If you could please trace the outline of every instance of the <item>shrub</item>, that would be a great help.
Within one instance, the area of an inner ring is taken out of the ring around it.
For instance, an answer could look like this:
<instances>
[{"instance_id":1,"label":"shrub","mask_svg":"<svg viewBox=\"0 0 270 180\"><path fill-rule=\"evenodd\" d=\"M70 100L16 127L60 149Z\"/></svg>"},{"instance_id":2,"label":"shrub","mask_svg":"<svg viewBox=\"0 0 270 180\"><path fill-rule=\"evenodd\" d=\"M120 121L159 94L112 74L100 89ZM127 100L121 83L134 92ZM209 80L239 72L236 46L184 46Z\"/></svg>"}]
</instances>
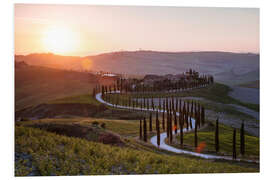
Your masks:
<instances>
[{"instance_id":1,"label":"shrub","mask_svg":"<svg viewBox=\"0 0 270 180\"><path fill-rule=\"evenodd\" d=\"M106 124L104 123L102 123L101 126L104 130L106 128Z\"/></svg>"},{"instance_id":2,"label":"shrub","mask_svg":"<svg viewBox=\"0 0 270 180\"><path fill-rule=\"evenodd\" d=\"M98 126L99 124L99 122L95 121L93 121L92 124L94 126Z\"/></svg>"}]
</instances>

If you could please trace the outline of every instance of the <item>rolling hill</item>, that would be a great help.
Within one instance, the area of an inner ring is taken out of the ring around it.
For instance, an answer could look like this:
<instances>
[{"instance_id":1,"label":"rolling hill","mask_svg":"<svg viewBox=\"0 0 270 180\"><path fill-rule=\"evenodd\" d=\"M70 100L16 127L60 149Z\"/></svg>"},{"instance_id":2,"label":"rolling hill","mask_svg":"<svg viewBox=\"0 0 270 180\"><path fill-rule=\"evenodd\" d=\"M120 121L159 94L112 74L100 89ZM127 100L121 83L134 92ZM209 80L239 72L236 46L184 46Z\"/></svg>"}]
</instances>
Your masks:
<instances>
[{"instance_id":1,"label":"rolling hill","mask_svg":"<svg viewBox=\"0 0 270 180\"><path fill-rule=\"evenodd\" d=\"M55 55L50 53L48 54L31 54L26 56L16 55L15 58L18 61L24 61L31 65L35 65L58 68L65 69L70 69L80 71L88 70L97 71L105 71L117 73L132 74L144 75L147 74L174 74L181 73L189 68L192 68L202 73L206 73L213 74L217 81L225 83L229 85L234 85L251 81L259 80L259 54L245 53L217 52L167 52L145 51L124 51L122 52L115 52L102 54L94 56L80 57Z\"/></svg>"}]
</instances>

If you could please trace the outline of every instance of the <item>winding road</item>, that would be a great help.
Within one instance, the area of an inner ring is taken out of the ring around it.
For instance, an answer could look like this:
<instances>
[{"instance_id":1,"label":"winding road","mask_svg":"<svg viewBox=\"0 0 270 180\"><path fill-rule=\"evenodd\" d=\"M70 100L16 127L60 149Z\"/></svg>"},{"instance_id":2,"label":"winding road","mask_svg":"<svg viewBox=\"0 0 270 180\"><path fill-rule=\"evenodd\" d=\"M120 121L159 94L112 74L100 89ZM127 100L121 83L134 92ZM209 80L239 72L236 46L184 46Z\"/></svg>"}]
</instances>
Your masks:
<instances>
[{"instance_id":1,"label":"winding road","mask_svg":"<svg viewBox=\"0 0 270 180\"><path fill-rule=\"evenodd\" d=\"M202 158L207 159L211 159L230 160L241 161L248 162L252 162L259 163L259 161L243 159L238 159L240 158L234 159L229 156L222 156L206 154L194 152L176 148L165 143L165 140L167 136L166 132L160 134L160 146L158 147L157 142L157 136L153 136L150 140L151 144L157 147L161 149L176 153L182 154L186 154ZM143 111L152 111L156 112L157 111L162 113L164 111L166 112L166 110L157 110L143 108L123 106L119 105L114 105L110 103L103 100L100 92L96 94L96 99L100 102L109 106L117 108L126 109L136 110ZM195 125L195 121L192 117L191 122L192 120L192 127L196 126ZM189 130L185 128L184 130L183 128L183 132L187 132L191 130L189 128ZM111 92L114 93L121 93L118 91L114 91L116 92ZM179 114L177 111L177 116L179 116ZM179 130L176 132L178 133L181 131Z\"/></svg>"}]
</instances>

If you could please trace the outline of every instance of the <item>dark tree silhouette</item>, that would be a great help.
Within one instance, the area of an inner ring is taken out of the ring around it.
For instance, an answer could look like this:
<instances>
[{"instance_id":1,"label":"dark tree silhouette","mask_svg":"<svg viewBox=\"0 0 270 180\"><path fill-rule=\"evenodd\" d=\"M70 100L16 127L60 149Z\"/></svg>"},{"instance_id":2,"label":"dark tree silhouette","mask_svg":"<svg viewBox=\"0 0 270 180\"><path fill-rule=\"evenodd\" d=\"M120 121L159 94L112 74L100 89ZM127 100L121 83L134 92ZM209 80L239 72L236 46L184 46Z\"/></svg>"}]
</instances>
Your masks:
<instances>
[{"instance_id":1,"label":"dark tree silhouette","mask_svg":"<svg viewBox=\"0 0 270 180\"><path fill-rule=\"evenodd\" d=\"M245 138L244 127L244 123L243 121L241 125L240 136L240 151L243 156L245 153Z\"/></svg>"},{"instance_id":2,"label":"dark tree silhouette","mask_svg":"<svg viewBox=\"0 0 270 180\"><path fill-rule=\"evenodd\" d=\"M177 117L175 109L174 111L174 129L176 135L177 133Z\"/></svg>"},{"instance_id":3,"label":"dark tree silhouette","mask_svg":"<svg viewBox=\"0 0 270 180\"><path fill-rule=\"evenodd\" d=\"M179 119L180 133L180 143L182 147L183 145L183 115L181 112L179 115Z\"/></svg>"},{"instance_id":4,"label":"dark tree silhouette","mask_svg":"<svg viewBox=\"0 0 270 180\"><path fill-rule=\"evenodd\" d=\"M218 117L216 121L215 134L215 148L216 152L219 152L219 119Z\"/></svg>"},{"instance_id":5,"label":"dark tree silhouette","mask_svg":"<svg viewBox=\"0 0 270 180\"><path fill-rule=\"evenodd\" d=\"M165 129L165 109L163 109L162 116L162 127L164 131Z\"/></svg>"},{"instance_id":6,"label":"dark tree silhouette","mask_svg":"<svg viewBox=\"0 0 270 180\"><path fill-rule=\"evenodd\" d=\"M233 136L233 158L235 161L236 157L236 130L234 127Z\"/></svg>"},{"instance_id":7,"label":"dark tree silhouette","mask_svg":"<svg viewBox=\"0 0 270 180\"><path fill-rule=\"evenodd\" d=\"M93 98L95 98L96 94L96 88L93 88Z\"/></svg>"},{"instance_id":8,"label":"dark tree silhouette","mask_svg":"<svg viewBox=\"0 0 270 180\"><path fill-rule=\"evenodd\" d=\"M194 137L194 146L197 147L198 145L198 140L197 133L197 129L198 123L196 118L195 120L195 124Z\"/></svg>"},{"instance_id":9,"label":"dark tree silhouette","mask_svg":"<svg viewBox=\"0 0 270 180\"><path fill-rule=\"evenodd\" d=\"M201 120L203 126L205 122L205 110L203 106L202 105L201 112Z\"/></svg>"},{"instance_id":10,"label":"dark tree silhouette","mask_svg":"<svg viewBox=\"0 0 270 180\"><path fill-rule=\"evenodd\" d=\"M149 131L152 132L152 113L150 111L149 122Z\"/></svg>"},{"instance_id":11,"label":"dark tree silhouette","mask_svg":"<svg viewBox=\"0 0 270 180\"><path fill-rule=\"evenodd\" d=\"M156 124L157 138L157 144L159 148L160 145L160 126L158 116L158 111L156 111Z\"/></svg>"},{"instance_id":12,"label":"dark tree silhouette","mask_svg":"<svg viewBox=\"0 0 270 180\"><path fill-rule=\"evenodd\" d=\"M144 132L144 141L147 142L147 125L145 117L144 116L144 121L143 126L144 130L143 128Z\"/></svg>"},{"instance_id":13,"label":"dark tree silhouette","mask_svg":"<svg viewBox=\"0 0 270 180\"><path fill-rule=\"evenodd\" d=\"M142 120L140 118L140 140L142 140Z\"/></svg>"}]
</instances>

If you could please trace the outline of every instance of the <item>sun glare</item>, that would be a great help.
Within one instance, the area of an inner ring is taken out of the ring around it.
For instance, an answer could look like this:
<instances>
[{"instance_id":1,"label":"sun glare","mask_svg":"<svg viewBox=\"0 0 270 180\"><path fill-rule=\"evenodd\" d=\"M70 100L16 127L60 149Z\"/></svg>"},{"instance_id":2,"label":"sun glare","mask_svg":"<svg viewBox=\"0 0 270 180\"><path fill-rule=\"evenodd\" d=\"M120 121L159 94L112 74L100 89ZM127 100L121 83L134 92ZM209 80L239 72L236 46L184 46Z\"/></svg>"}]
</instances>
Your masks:
<instances>
[{"instance_id":1,"label":"sun glare","mask_svg":"<svg viewBox=\"0 0 270 180\"><path fill-rule=\"evenodd\" d=\"M77 40L76 36L74 32L67 28L53 27L55 28L51 28L44 32L43 43L46 49L50 52L64 54L69 53L73 51L75 51L75 49L77 45Z\"/></svg>"}]
</instances>

